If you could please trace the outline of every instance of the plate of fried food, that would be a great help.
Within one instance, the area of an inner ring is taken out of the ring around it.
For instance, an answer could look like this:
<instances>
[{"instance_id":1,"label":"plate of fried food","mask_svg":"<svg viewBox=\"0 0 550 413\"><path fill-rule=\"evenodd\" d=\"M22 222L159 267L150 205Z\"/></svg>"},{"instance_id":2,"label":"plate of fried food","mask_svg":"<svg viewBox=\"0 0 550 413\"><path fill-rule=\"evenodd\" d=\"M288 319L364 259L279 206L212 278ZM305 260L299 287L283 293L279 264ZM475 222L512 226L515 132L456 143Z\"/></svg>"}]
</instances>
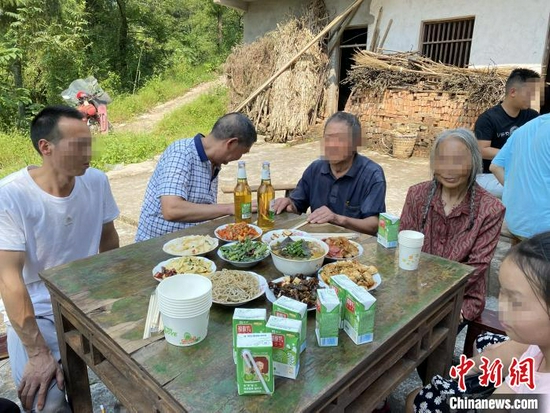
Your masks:
<instances>
[{"instance_id":1,"label":"plate of fried food","mask_svg":"<svg viewBox=\"0 0 550 413\"><path fill-rule=\"evenodd\" d=\"M222 305L229 306L238 306L244 304L257 298L264 294L268 288L267 280L262 276L254 272L223 269L222 271L216 271L205 276L212 281L212 302Z\"/></svg>"},{"instance_id":2,"label":"plate of fried food","mask_svg":"<svg viewBox=\"0 0 550 413\"><path fill-rule=\"evenodd\" d=\"M216 266L214 262L206 258L198 256L185 256L183 257L173 258L162 262L156 265L152 270L153 276L159 282L164 279L177 274L191 273L192 274L206 275L216 271Z\"/></svg>"},{"instance_id":3,"label":"plate of fried food","mask_svg":"<svg viewBox=\"0 0 550 413\"><path fill-rule=\"evenodd\" d=\"M272 303L282 296L285 296L307 304L308 311L314 311L315 309L317 297L317 289L321 288L318 277L307 277L303 274L299 274L294 276L284 276L268 282L269 289L266 292L266 297Z\"/></svg>"},{"instance_id":4,"label":"plate of fried food","mask_svg":"<svg viewBox=\"0 0 550 413\"><path fill-rule=\"evenodd\" d=\"M239 241L243 241L246 239L250 239L254 240L258 238L262 235L262 231L257 225L248 224L244 222L236 223L222 225L215 229L215 233L216 237L221 240L227 242Z\"/></svg>"},{"instance_id":5,"label":"plate of fried food","mask_svg":"<svg viewBox=\"0 0 550 413\"><path fill-rule=\"evenodd\" d=\"M364 265L355 260L349 261L338 261L324 265L318 272L320 285L328 286L330 283L330 277L339 274L343 274L358 285L363 287L368 291L376 289L381 283L381 278L376 267L371 265Z\"/></svg>"},{"instance_id":6,"label":"plate of fried food","mask_svg":"<svg viewBox=\"0 0 550 413\"><path fill-rule=\"evenodd\" d=\"M307 232L302 231L293 229L280 229L278 230L272 230L265 233L262 237L262 241L267 244L274 240L278 239L282 240L287 237L294 236L310 236Z\"/></svg>"},{"instance_id":7,"label":"plate of fried food","mask_svg":"<svg viewBox=\"0 0 550 413\"><path fill-rule=\"evenodd\" d=\"M172 240L165 243L162 249L168 254L178 256L193 256L202 255L212 251L219 245L219 240L208 235L190 235L188 236L180 237Z\"/></svg>"},{"instance_id":8,"label":"plate of fried food","mask_svg":"<svg viewBox=\"0 0 550 413\"><path fill-rule=\"evenodd\" d=\"M355 259L356 258L363 254L364 250L362 246L358 243L350 240L346 237L332 236L333 237L324 238L323 240L329 247L329 251L325 259L331 261L338 261Z\"/></svg>"}]
</instances>

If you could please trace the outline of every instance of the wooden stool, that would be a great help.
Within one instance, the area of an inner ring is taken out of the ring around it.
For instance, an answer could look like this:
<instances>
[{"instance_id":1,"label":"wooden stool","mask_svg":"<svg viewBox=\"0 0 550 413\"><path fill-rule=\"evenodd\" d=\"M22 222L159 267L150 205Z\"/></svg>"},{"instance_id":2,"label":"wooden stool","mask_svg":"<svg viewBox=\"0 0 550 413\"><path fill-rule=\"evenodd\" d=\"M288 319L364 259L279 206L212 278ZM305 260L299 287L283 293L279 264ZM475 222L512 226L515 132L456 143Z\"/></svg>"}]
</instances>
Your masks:
<instances>
[{"instance_id":1,"label":"wooden stool","mask_svg":"<svg viewBox=\"0 0 550 413\"><path fill-rule=\"evenodd\" d=\"M504 328L503 328L498 319L498 312L491 310L485 308L483 312L479 317L468 324L468 328L464 344L463 353L468 357L473 357L473 347L475 340L480 333L489 332L499 334L505 334Z\"/></svg>"}]
</instances>

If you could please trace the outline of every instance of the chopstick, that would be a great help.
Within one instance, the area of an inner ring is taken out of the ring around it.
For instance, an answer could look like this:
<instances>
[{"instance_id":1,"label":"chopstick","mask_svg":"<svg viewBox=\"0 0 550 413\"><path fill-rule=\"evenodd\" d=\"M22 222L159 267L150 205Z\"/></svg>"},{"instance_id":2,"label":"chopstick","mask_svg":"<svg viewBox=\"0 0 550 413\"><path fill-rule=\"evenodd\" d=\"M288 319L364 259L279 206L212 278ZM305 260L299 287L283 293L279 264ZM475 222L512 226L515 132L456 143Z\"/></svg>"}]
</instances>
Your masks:
<instances>
[{"instance_id":1,"label":"chopstick","mask_svg":"<svg viewBox=\"0 0 550 413\"><path fill-rule=\"evenodd\" d=\"M291 228L292 230L296 230L309 223L306 219L305 221Z\"/></svg>"},{"instance_id":2,"label":"chopstick","mask_svg":"<svg viewBox=\"0 0 550 413\"><path fill-rule=\"evenodd\" d=\"M154 301L156 301L156 288L151 295L148 307L147 317L146 318L143 339L148 339L151 335L151 326L154 308L155 305Z\"/></svg>"},{"instance_id":3,"label":"chopstick","mask_svg":"<svg viewBox=\"0 0 550 413\"><path fill-rule=\"evenodd\" d=\"M345 233L310 233L312 232L308 233L310 237L320 238L337 237L344 237L348 239L353 239L357 238L361 235L360 234L351 232Z\"/></svg>"}]
</instances>

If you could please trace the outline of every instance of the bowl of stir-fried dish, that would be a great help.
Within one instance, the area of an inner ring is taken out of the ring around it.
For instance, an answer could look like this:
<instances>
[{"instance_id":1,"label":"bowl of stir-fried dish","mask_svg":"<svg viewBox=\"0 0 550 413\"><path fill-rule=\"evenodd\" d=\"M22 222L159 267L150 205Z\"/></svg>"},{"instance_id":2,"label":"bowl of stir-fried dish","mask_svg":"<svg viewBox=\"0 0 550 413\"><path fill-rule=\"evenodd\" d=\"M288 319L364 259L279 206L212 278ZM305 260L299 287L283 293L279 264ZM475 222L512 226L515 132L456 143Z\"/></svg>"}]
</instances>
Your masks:
<instances>
[{"instance_id":1,"label":"bowl of stir-fried dish","mask_svg":"<svg viewBox=\"0 0 550 413\"><path fill-rule=\"evenodd\" d=\"M273 240L269 245L273 262L276 268L285 275L293 275L302 274L306 275L315 273L322 265L323 261L329 250L328 245L322 241L315 238L309 237L292 236L279 240Z\"/></svg>"}]
</instances>

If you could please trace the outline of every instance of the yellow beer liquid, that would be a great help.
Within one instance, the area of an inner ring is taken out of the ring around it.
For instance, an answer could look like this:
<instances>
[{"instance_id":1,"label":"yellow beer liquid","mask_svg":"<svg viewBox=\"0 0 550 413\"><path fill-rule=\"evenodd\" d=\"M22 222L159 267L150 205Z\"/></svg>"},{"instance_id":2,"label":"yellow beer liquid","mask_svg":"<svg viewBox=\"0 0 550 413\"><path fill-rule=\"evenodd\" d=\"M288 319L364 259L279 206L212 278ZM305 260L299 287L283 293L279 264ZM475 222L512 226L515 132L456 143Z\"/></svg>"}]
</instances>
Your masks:
<instances>
[{"instance_id":1,"label":"yellow beer liquid","mask_svg":"<svg viewBox=\"0 0 550 413\"><path fill-rule=\"evenodd\" d=\"M251 204L252 197L250 188L247 181L245 163L244 161L239 161L238 166L237 184L234 190L235 223L243 222L250 223L252 215Z\"/></svg>"},{"instance_id":2,"label":"yellow beer liquid","mask_svg":"<svg viewBox=\"0 0 550 413\"><path fill-rule=\"evenodd\" d=\"M275 192L270 179L269 163L264 161L262 172L262 180L257 192L258 210L258 226L263 230L269 230L274 228L274 209L273 204L275 196Z\"/></svg>"}]
</instances>

